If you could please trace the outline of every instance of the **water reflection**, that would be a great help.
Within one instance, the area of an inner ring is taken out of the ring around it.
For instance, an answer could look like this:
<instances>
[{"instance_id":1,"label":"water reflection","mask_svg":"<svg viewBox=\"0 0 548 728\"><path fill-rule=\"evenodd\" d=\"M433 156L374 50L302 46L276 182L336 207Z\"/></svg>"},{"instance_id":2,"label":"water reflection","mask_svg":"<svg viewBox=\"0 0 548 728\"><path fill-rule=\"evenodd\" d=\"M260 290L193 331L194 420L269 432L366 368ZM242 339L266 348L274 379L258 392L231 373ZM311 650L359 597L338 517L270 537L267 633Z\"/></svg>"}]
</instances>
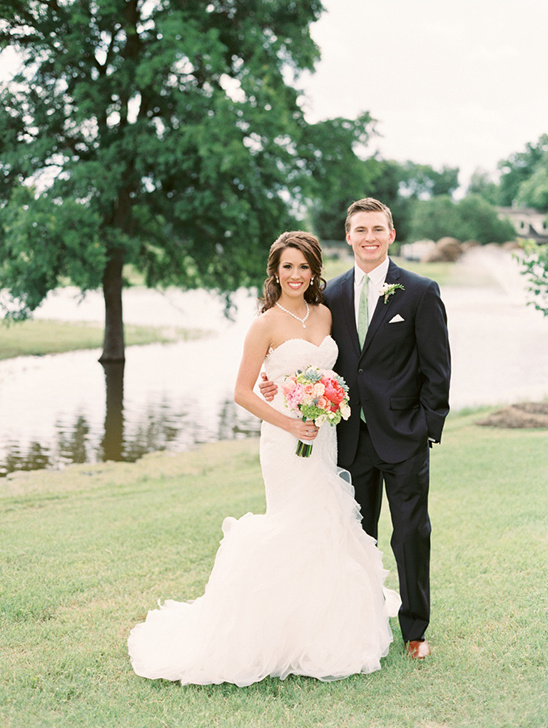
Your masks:
<instances>
[{"instance_id":1,"label":"water reflection","mask_svg":"<svg viewBox=\"0 0 548 728\"><path fill-rule=\"evenodd\" d=\"M223 439L235 439L259 435L259 426L256 419L239 414L233 402L225 400L220 409L218 426L215 433L209 432L201 423L192 420L183 413L169 410L166 406L153 407L143 412L140 421L132 423L131 431L124 435L123 407L116 408L109 402L102 438L95 444L91 425L84 415L77 415L71 428L56 422L54 443L50 445L32 441L26 448L12 442L8 444L0 463L0 478L11 472L63 467L75 463L98 462L110 460L115 461L135 462L148 452L188 449L196 444Z\"/></svg>"},{"instance_id":2,"label":"water reflection","mask_svg":"<svg viewBox=\"0 0 548 728\"><path fill-rule=\"evenodd\" d=\"M124 414L123 410L124 388L124 373L125 363L112 362L102 364L105 374L106 408L104 424L104 434L101 442L102 460L123 461L124 443Z\"/></svg>"},{"instance_id":3,"label":"water reflection","mask_svg":"<svg viewBox=\"0 0 548 728\"><path fill-rule=\"evenodd\" d=\"M82 414L78 414L73 428L67 433L60 423L56 423L56 429L58 433L58 445L59 461L65 463L85 463L88 458L88 450L87 443L90 431L90 427L85 418Z\"/></svg>"},{"instance_id":4,"label":"water reflection","mask_svg":"<svg viewBox=\"0 0 548 728\"><path fill-rule=\"evenodd\" d=\"M49 357L4 361L0 367L0 422L4 425L0 430L0 476L19 470L57 468L74 463L113 461L135 462L146 453L165 450L187 450L200 443L258 435L259 422L232 403L231 393L240 352L233 339L227 350L221 336L210 340L130 348L126 365L111 363L102 366L97 361L97 352L77 352ZM219 363L219 350L223 351L222 367Z\"/></svg>"},{"instance_id":5,"label":"water reflection","mask_svg":"<svg viewBox=\"0 0 548 728\"><path fill-rule=\"evenodd\" d=\"M11 444L8 448L4 463L0 462L0 476L5 476L7 473L21 470L25 471L48 468L51 464L51 459L47 448L45 448L37 442L31 442L26 452L24 454L17 444Z\"/></svg>"}]
</instances>

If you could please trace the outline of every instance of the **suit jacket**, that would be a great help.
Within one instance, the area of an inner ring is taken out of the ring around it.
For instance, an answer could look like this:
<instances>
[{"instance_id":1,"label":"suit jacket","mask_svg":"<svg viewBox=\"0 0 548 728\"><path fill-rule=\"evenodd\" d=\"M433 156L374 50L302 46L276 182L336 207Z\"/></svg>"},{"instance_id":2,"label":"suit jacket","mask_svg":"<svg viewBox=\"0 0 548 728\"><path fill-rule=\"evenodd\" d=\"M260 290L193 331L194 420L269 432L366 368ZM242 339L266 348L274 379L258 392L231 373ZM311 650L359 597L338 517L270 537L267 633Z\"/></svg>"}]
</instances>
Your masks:
<instances>
[{"instance_id":1,"label":"suit jacket","mask_svg":"<svg viewBox=\"0 0 548 728\"><path fill-rule=\"evenodd\" d=\"M444 422L449 410L450 355L446 314L437 283L399 267L390 259L386 283L400 283L405 290L397 289L386 301L380 296L368 329L363 349L359 346L354 305L354 268L329 282L324 293L325 303L330 308L333 319L332 335L339 347L339 354L335 369L348 383L352 413L348 421L342 421L338 427L339 462L347 467L353 461L358 444L361 408L364 413L372 442L379 456L386 462L400 462L413 455L431 439L440 442ZM402 320L390 323L398 315Z\"/></svg>"}]
</instances>

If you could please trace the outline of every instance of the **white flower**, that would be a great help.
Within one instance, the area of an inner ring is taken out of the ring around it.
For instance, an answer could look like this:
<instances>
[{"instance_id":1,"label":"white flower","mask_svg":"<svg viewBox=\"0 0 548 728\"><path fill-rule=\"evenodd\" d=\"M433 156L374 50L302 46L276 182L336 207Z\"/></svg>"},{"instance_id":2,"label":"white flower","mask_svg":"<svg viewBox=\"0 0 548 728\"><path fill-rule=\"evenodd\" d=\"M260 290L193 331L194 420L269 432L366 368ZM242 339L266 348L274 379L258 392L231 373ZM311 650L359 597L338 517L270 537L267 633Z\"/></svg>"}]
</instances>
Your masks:
<instances>
[{"instance_id":1,"label":"white flower","mask_svg":"<svg viewBox=\"0 0 548 728\"><path fill-rule=\"evenodd\" d=\"M349 418L351 411L349 405L343 402L342 404L341 402L340 409L341 415L344 420L346 420Z\"/></svg>"},{"instance_id":2,"label":"white flower","mask_svg":"<svg viewBox=\"0 0 548 728\"><path fill-rule=\"evenodd\" d=\"M385 282L379 290L379 296L384 296L384 304L388 303L388 298L395 293L397 289L405 290L404 286L400 284L389 284Z\"/></svg>"}]
</instances>

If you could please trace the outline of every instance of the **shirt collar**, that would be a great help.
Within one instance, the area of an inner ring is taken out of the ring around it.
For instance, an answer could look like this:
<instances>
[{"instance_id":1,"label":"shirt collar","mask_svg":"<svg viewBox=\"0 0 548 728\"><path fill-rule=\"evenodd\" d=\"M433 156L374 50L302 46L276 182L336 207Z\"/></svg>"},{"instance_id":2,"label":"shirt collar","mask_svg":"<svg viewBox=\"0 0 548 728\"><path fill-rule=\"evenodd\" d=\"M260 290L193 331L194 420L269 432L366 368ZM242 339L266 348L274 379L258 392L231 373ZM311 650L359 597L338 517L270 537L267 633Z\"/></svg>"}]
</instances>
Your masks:
<instances>
[{"instance_id":1,"label":"shirt collar","mask_svg":"<svg viewBox=\"0 0 548 728\"><path fill-rule=\"evenodd\" d=\"M369 277L372 284L380 287L385 281L387 274L390 261L388 257L378 266L369 273ZM355 287L362 287L365 275L364 271L355 263L355 277L354 279Z\"/></svg>"}]
</instances>

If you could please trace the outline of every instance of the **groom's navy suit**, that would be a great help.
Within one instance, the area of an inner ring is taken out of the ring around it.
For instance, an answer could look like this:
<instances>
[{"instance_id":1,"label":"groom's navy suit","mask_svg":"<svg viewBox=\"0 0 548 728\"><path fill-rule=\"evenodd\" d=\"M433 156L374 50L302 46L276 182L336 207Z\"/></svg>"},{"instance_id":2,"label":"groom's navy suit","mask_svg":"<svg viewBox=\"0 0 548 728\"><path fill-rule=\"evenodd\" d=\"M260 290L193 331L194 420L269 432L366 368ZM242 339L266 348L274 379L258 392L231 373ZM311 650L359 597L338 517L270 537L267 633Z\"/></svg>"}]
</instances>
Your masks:
<instances>
[{"instance_id":1,"label":"groom's navy suit","mask_svg":"<svg viewBox=\"0 0 548 728\"><path fill-rule=\"evenodd\" d=\"M427 506L429 475L429 440L439 442L449 407L450 354L445 310L436 282L409 272L390 261L386 279L387 284L401 284L404 289L396 289L386 300L380 295L362 349L358 340L354 300L354 268L329 282L323 295L333 317L332 334L340 349L335 369L348 382L352 415L338 426L338 460L340 466L350 471L362 513L364 529L376 539L384 479L393 525L392 545L398 568L402 601L400 624L405 641L422 639L429 621L430 608L429 587L430 527ZM365 417L365 425L360 418L361 409Z\"/></svg>"}]
</instances>

